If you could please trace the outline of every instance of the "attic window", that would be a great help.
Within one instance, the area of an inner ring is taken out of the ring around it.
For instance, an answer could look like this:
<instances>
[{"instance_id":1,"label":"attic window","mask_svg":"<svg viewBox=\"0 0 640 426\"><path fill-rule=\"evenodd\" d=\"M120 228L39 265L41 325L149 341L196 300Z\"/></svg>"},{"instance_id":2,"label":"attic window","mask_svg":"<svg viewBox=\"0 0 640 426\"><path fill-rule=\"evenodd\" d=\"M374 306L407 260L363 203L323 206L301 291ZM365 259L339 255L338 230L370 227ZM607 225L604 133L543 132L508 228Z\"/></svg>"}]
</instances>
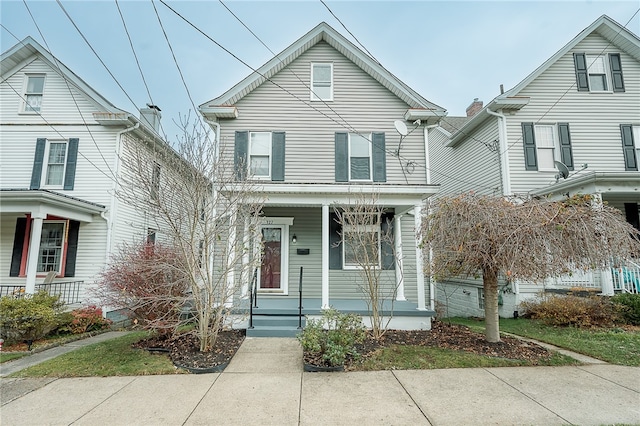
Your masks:
<instances>
[{"instance_id":1,"label":"attic window","mask_svg":"<svg viewBox=\"0 0 640 426\"><path fill-rule=\"evenodd\" d=\"M329 63L311 63L311 72L312 78L310 100L320 100L329 101L333 100L333 64Z\"/></svg>"},{"instance_id":2,"label":"attic window","mask_svg":"<svg viewBox=\"0 0 640 426\"><path fill-rule=\"evenodd\" d=\"M41 108L45 76L43 75L28 75L23 99L24 99L23 110L25 112L32 112L36 113L40 112Z\"/></svg>"}]
</instances>

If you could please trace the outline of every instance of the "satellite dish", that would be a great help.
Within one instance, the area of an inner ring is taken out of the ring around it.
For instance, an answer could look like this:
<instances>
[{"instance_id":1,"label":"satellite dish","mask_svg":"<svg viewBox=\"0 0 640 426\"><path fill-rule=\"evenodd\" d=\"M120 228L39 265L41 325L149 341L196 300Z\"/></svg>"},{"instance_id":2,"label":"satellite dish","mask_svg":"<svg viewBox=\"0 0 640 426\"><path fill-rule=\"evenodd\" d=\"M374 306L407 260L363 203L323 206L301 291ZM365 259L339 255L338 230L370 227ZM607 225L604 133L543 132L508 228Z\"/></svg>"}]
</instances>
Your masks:
<instances>
[{"instance_id":1,"label":"satellite dish","mask_svg":"<svg viewBox=\"0 0 640 426\"><path fill-rule=\"evenodd\" d=\"M555 167L559 170L559 174L557 176L558 180L561 177L566 180L569 175L569 171L566 165L563 163L559 161L554 161L554 163Z\"/></svg>"},{"instance_id":2,"label":"satellite dish","mask_svg":"<svg viewBox=\"0 0 640 426\"><path fill-rule=\"evenodd\" d=\"M404 137L408 135L408 130L406 124L401 120L395 120L394 123L395 128L400 135Z\"/></svg>"}]
</instances>

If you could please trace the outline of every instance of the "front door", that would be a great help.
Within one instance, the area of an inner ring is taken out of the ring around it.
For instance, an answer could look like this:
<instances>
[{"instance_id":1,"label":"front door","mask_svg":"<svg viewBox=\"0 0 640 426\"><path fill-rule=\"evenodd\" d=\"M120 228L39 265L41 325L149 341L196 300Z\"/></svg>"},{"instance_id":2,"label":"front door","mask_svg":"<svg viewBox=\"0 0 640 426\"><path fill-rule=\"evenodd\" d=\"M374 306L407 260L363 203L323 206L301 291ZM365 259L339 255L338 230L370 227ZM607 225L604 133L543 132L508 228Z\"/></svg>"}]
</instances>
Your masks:
<instances>
[{"instance_id":1,"label":"front door","mask_svg":"<svg viewBox=\"0 0 640 426\"><path fill-rule=\"evenodd\" d=\"M281 226L265 226L262 228L263 248L263 253L260 274L260 290L277 291L282 291L282 270L283 244L282 237L283 231Z\"/></svg>"}]
</instances>

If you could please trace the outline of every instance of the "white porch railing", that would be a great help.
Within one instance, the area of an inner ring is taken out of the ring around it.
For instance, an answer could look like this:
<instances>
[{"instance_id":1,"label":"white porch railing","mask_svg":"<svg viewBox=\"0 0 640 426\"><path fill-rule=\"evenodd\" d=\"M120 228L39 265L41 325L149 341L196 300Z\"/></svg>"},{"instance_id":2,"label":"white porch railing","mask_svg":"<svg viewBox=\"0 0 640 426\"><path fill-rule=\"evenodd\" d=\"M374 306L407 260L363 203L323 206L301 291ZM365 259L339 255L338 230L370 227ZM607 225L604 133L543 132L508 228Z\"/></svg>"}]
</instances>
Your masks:
<instances>
[{"instance_id":1,"label":"white porch railing","mask_svg":"<svg viewBox=\"0 0 640 426\"><path fill-rule=\"evenodd\" d=\"M625 264L611 269L612 278L614 290L615 291L626 293L640 293L640 264L630 261L629 261Z\"/></svg>"},{"instance_id":2,"label":"white porch railing","mask_svg":"<svg viewBox=\"0 0 640 426\"><path fill-rule=\"evenodd\" d=\"M555 278L549 280L548 286L552 287L567 288L573 287L588 288L602 288L599 278L599 274L595 274L591 271L585 272L581 271L577 271L570 274L568 274Z\"/></svg>"}]
</instances>

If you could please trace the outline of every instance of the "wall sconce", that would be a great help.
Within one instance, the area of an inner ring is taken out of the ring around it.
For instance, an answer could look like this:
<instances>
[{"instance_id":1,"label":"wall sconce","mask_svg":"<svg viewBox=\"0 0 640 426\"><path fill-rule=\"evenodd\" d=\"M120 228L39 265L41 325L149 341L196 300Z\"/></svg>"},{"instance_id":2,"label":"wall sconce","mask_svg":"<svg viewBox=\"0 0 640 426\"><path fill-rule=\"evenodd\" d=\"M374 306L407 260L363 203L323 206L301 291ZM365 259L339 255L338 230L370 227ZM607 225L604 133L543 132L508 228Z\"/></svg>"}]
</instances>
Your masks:
<instances>
[{"instance_id":1,"label":"wall sconce","mask_svg":"<svg viewBox=\"0 0 640 426\"><path fill-rule=\"evenodd\" d=\"M296 234L293 234L293 235L291 240L293 244L296 244L297 242L297 238Z\"/></svg>"}]
</instances>

